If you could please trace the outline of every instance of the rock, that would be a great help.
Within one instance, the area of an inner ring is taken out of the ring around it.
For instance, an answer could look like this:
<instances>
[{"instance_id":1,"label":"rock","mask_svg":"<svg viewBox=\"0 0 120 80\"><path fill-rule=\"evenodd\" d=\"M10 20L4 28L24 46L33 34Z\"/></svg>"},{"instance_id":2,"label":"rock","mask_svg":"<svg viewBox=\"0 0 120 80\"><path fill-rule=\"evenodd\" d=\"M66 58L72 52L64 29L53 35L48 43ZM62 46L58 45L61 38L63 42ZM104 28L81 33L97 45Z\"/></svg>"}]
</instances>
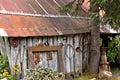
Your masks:
<instances>
[{"instance_id":1,"label":"rock","mask_svg":"<svg viewBox=\"0 0 120 80\"><path fill-rule=\"evenodd\" d=\"M4 79L0 79L3 80L9 80L6 78L2 78Z\"/></svg>"},{"instance_id":2,"label":"rock","mask_svg":"<svg viewBox=\"0 0 120 80\"><path fill-rule=\"evenodd\" d=\"M110 80L112 77L112 72L104 70L103 70L99 72L98 78L101 80Z\"/></svg>"},{"instance_id":3,"label":"rock","mask_svg":"<svg viewBox=\"0 0 120 80\"><path fill-rule=\"evenodd\" d=\"M92 80L96 80L96 78L91 78L93 79L89 79Z\"/></svg>"}]
</instances>

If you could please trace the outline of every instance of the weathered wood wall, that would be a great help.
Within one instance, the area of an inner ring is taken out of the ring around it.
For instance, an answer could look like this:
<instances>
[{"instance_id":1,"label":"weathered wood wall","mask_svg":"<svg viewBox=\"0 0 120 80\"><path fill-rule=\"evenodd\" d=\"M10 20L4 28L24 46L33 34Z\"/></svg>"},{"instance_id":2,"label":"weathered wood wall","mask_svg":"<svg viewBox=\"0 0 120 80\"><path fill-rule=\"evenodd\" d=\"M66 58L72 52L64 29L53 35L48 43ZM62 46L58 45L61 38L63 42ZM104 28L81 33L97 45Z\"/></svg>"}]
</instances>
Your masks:
<instances>
[{"instance_id":1,"label":"weathered wood wall","mask_svg":"<svg viewBox=\"0 0 120 80\"><path fill-rule=\"evenodd\" d=\"M90 35L88 34L81 34L79 35L73 35L65 36L43 37L27 37L16 38L20 41L19 42L18 46L14 48L14 47L11 46L11 40L14 38L6 38L0 37L0 48L1 54L2 52L4 56L8 55L8 57L11 68L12 70L12 66L16 65L14 64L19 64L17 65L21 66L20 63L23 63L23 68L24 70L28 68L30 68L30 63L28 58L27 49L30 46L34 46L40 44L38 43L43 43L44 45L49 46L63 45L62 49L62 53L64 65L64 69L65 73L74 72L82 72L82 70L87 70L88 66L89 56L89 49ZM57 52L52 52L52 60L47 60L47 56L46 58L47 52L40 52L40 61L38 65L37 63L37 67L39 65L43 65L52 69L58 71L58 65Z\"/></svg>"}]
</instances>

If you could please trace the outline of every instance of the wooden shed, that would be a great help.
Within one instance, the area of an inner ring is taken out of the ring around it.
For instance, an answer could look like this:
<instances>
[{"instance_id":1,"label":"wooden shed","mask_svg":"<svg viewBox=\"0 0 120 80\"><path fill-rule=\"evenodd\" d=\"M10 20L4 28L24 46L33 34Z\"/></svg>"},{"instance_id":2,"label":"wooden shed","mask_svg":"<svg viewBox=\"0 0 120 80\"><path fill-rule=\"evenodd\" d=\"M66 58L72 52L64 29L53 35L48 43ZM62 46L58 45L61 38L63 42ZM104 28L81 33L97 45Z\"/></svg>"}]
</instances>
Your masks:
<instances>
[{"instance_id":1,"label":"wooden shed","mask_svg":"<svg viewBox=\"0 0 120 80\"><path fill-rule=\"evenodd\" d=\"M74 17L67 13L66 14L60 13L57 9L59 6L69 2L71 0L18 0L12 0L14 1L8 0L1 0L0 3L0 52L1 52L3 56L8 56L9 62L10 67L12 72L12 67L16 64L18 64L20 68L20 72L22 68L24 70L32 67L36 60L38 60L38 61L35 66L44 65L42 66L48 67L54 70L58 71L62 71L65 73L72 73L72 72L76 73L80 73L84 70L87 70L88 67L90 42L90 31L91 29L89 19L85 17ZM38 51L40 50L35 49L37 52L36 51L35 54L33 49L32 58L31 56L28 52L30 47L36 48L35 46L43 47L43 50ZM45 47L50 48L48 49L44 49ZM60 50L59 54L58 55L58 50ZM39 44L44 44L40 46L39 45Z\"/></svg>"}]
</instances>

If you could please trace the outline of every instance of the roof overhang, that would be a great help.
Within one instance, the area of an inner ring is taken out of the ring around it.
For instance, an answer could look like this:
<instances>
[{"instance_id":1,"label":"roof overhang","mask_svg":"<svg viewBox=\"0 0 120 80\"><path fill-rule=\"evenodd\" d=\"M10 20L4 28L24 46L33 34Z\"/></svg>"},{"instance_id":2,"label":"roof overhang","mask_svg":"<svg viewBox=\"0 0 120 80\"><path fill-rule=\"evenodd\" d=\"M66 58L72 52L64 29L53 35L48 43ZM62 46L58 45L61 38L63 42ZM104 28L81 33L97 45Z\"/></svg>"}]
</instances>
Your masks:
<instances>
[{"instance_id":1,"label":"roof overhang","mask_svg":"<svg viewBox=\"0 0 120 80\"><path fill-rule=\"evenodd\" d=\"M0 14L0 36L13 37L21 37L38 36L55 36L64 35L75 34L86 33L90 32L91 29L89 20L87 19L71 17L53 17L37 16L30 16L20 15L4 14Z\"/></svg>"}]
</instances>

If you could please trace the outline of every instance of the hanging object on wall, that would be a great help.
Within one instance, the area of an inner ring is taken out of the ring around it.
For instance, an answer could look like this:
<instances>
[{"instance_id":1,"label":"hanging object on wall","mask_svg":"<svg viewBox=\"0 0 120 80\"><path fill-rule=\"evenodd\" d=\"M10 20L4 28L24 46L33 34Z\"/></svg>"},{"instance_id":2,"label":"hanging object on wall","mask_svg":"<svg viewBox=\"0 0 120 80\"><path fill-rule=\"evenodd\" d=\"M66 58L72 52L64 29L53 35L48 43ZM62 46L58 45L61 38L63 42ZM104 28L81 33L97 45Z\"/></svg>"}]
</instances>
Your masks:
<instances>
[{"instance_id":1,"label":"hanging object on wall","mask_svg":"<svg viewBox=\"0 0 120 80\"><path fill-rule=\"evenodd\" d=\"M10 41L11 46L14 48L18 47L19 43L19 39L17 38L12 38Z\"/></svg>"},{"instance_id":2,"label":"hanging object on wall","mask_svg":"<svg viewBox=\"0 0 120 80\"><path fill-rule=\"evenodd\" d=\"M52 60L52 52L48 52L47 55L47 60Z\"/></svg>"},{"instance_id":3,"label":"hanging object on wall","mask_svg":"<svg viewBox=\"0 0 120 80\"><path fill-rule=\"evenodd\" d=\"M39 53L34 53L35 57L35 64L37 64L41 61L40 60L41 57Z\"/></svg>"}]
</instances>

